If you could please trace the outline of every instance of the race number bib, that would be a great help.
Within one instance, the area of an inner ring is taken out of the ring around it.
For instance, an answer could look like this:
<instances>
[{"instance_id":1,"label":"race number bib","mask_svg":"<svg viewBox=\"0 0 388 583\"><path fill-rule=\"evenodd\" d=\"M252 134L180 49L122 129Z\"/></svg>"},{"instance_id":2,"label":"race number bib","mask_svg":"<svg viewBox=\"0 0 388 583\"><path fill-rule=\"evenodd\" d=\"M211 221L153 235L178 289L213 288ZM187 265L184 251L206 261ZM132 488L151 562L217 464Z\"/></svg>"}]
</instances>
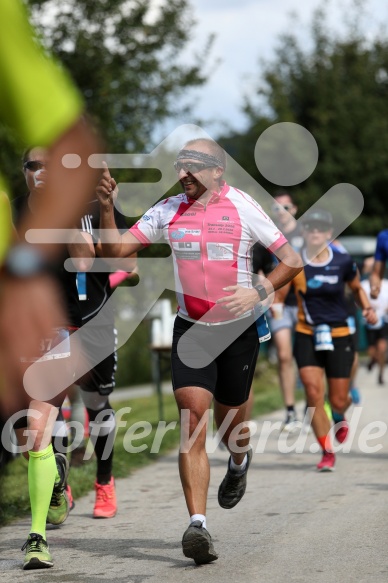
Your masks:
<instances>
[{"instance_id":1,"label":"race number bib","mask_svg":"<svg viewBox=\"0 0 388 583\"><path fill-rule=\"evenodd\" d=\"M87 277L85 272L78 272L76 275L76 282L79 300L83 301L87 300Z\"/></svg>"},{"instance_id":2,"label":"race number bib","mask_svg":"<svg viewBox=\"0 0 388 583\"><path fill-rule=\"evenodd\" d=\"M314 347L316 351L333 351L334 349L330 326L326 324L321 324L314 327Z\"/></svg>"},{"instance_id":3,"label":"race number bib","mask_svg":"<svg viewBox=\"0 0 388 583\"><path fill-rule=\"evenodd\" d=\"M351 334L355 334L356 332L356 321L354 316L349 316L346 321L349 329L349 333Z\"/></svg>"},{"instance_id":4,"label":"race number bib","mask_svg":"<svg viewBox=\"0 0 388 583\"><path fill-rule=\"evenodd\" d=\"M41 340L40 355L33 358L20 357L22 362L29 362L46 361L66 358L70 357L70 337L69 330L63 328L54 330L52 337L43 339Z\"/></svg>"},{"instance_id":5,"label":"race number bib","mask_svg":"<svg viewBox=\"0 0 388 583\"><path fill-rule=\"evenodd\" d=\"M268 325L267 319L265 314L261 312L260 308L256 305L254 309L257 333L258 335L259 343L265 342L271 339L271 333L270 329Z\"/></svg>"}]
</instances>

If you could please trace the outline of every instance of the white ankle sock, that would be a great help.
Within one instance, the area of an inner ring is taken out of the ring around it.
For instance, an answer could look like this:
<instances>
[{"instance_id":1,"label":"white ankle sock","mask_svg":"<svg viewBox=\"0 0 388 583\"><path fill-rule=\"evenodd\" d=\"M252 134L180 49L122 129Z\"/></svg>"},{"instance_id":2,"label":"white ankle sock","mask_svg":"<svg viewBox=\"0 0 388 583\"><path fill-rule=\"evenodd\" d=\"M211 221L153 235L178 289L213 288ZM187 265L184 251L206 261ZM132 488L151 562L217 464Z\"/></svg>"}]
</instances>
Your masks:
<instances>
[{"instance_id":1,"label":"white ankle sock","mask_svg":"<svg viewBox=\"0 0 388 583\"><path fill-rule=\"evenodd\" d=\"M195 521L200 521L202 524L203 528L207 529L206 528L206 516L201 514L195 514L191 516L190 517L190 524Z\"/></svg>"},{"instance_id":2,"label":"white ankle sock","mask_svg":"<svg viewBox=\"0 0 388 583\"><path fill-rule=\"evenodd\" d=\"M239 465L234 462L233 459L234 458L231 458L230 463L230 467L233 471L240 472L244 472L245 468L246 468L248 459L247 455L245 455L243 462Z\"/></svg>"}]
</instances>

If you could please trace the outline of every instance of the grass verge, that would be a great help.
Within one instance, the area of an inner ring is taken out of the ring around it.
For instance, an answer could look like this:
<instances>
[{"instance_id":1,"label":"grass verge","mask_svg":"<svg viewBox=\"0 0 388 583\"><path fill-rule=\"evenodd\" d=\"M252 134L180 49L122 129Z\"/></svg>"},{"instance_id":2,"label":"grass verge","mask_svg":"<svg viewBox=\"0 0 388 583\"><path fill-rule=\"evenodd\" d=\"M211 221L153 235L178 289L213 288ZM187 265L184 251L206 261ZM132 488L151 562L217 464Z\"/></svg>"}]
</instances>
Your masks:
<instances>
[{"instance_id":1,"label":"grass verge","mask_svg":"<svg viewBox=\"0 0 388 583\"><path fill-rule=\"evenodd\" d=\"M129 409L121 416L126 427L120 427L116 436L113 473L116 478L126 477L134 470L154 461L159 457L178 445L179 435L178 416L173 395L168 395L163 397L165 424L171 424L161 440L157 453L152 453L152 445L156 445L155 440L158 424L158 404L156 396L115 403L113 408L122 415L124 407ZM27 477L28 462L20 455L5 467L0 476L0 527L26 515L30 512ZM276 371L266 360L258 361L257 374L253 382L254 396L253 416L264 414L282 407L282 400L278 385ZM70 469L69 481L74 498L78 498L93 489L96 472L96 464L94 459L80 467Z\"/></svg>"}]
</instances>

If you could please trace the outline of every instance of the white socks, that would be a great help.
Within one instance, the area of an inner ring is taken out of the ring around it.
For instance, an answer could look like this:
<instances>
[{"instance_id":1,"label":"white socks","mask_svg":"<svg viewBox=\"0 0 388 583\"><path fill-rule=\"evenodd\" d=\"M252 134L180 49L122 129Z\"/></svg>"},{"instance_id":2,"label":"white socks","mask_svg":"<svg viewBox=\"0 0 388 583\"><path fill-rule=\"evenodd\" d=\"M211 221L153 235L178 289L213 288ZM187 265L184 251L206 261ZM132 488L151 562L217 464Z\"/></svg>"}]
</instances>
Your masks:
<instances>
[{"instance_id":1,"label":"white socks","mask_svg":"<svg viewBox=\"0 0 388 583\"><path fill-rule=\"evenodd\" d=\"M205 516L201 514L195 514L191 516L190 517L190 524L194 522L195 521L199 521L202 523L202 527L206 529L206 516Z\"/></svg>"},{"instance_id":2,"label":"white socks","mask_svg":"<svg viewBox=\"0 0 388 583\"><path fill-rule=\"evenodd\" d=\"M231 456L230 463L230 469L236 472L243 473L246 468L248 459L247 455L245 455L243 462L239 465L234 462L232 457Z\"/></svg>"}]
</instances>

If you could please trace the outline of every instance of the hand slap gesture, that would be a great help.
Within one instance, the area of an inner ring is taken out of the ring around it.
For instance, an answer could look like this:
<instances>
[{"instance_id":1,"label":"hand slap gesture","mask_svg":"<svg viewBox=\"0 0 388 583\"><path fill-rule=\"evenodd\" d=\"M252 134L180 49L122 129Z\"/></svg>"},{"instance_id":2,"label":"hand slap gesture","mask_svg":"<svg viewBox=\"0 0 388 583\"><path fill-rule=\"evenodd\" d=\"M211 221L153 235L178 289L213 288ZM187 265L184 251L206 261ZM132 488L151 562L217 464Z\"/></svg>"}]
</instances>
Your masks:
<instances>
[{"instance_id":1,"label":"hand slap gesture","mask_svg":"<svg viewBox=\"0 0 388 583\"><path fill-rule=\"evenodd\" d=\"M106 162L103 162L103 171L100 179L96 189L96 194L99 201L101 205L105 207L114 205L114 201L117 195L118 191L116 181L112 177Z\"/></svg>"}]
</instances>

